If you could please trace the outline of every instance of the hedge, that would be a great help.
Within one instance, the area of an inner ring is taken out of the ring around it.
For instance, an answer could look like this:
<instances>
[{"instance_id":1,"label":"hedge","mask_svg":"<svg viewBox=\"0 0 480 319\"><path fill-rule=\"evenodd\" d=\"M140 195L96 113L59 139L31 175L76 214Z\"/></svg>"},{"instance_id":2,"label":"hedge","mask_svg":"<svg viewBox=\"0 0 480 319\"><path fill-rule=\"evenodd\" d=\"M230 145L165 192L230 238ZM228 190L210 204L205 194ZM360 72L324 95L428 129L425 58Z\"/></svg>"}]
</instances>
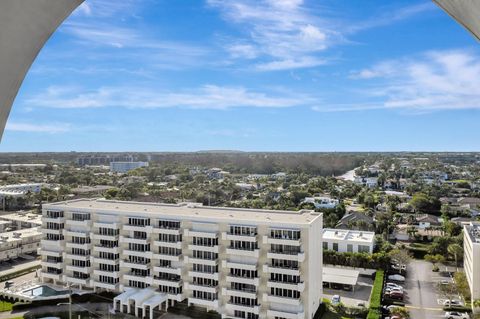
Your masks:
<instances>
[{"instance_id":1,"label":"hedge","mask_svg":"<svg viewBox=\"0 0 480 319\"><path fill-rule=\"evenodd\" d=\"M381 318L381 314L380 310L384 279L384 271L382 270L377 270L374 283L371 294L370 301L369 313L368 314L367 319L379 319Z\"/></svg>"},{"instance_id":2,"label":"hedge","mask_svg":"<svg viewBox=\"0 0 480 319\"><path fill-rule=\"evenodd\" d=\"M41 265L38 265L34 266L17 271L0 277L0 282L6 281L26 274L34 271L41 268Z\"/></svg>"}]
</instances>

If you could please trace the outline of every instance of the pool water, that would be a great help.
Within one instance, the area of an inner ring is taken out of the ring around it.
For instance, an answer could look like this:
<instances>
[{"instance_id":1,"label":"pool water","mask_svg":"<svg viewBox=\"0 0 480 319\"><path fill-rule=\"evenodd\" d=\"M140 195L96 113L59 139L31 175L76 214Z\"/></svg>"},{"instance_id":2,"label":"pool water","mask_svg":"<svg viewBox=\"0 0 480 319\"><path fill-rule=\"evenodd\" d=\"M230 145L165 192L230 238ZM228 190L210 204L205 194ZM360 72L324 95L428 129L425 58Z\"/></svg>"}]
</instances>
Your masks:
<instances>
[{"instance_id":1,"label":"pool water","mask_svg":"<svg viewBox=\"0 0 480 319\"><path fill-rule=\"evenodd\" d=\"M27 294L35 297L39 296L42 297L46 297L60 295L64 295L69 293L69 291L67 290L63 290L61 291L53 289L47 286L40 286L26 291L22 293Z\"/></svg>"}]
</instances>

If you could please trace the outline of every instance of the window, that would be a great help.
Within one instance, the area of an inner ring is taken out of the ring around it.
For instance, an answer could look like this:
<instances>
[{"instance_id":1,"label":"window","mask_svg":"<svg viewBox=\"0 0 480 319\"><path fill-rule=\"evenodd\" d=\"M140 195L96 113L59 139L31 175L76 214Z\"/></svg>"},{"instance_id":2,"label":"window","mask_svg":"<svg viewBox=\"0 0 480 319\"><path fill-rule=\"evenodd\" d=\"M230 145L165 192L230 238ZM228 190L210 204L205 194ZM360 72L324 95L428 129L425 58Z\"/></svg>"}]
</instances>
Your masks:
<instances>
[{"instance_id":1,"label":"window","mask_svg":"<svg viewBox=\"0 0 480 319\"><path fill-rule=\"evenodd\" d=\"M333 243L333 250L338 252L339 247L338 249L338 243Z\"/></svg>"},{"instance_id":2,"label":"window","mask_svg":"<svg viewBox=\"0 0 480 319\"><path fill-rule=\"evenodd\" d=\"M328 242L323 242L323 250L328 250Z\"/></svg>"},{"instance_id":3,"label":"window","mask_svg":"<svg viewBox=\"0 0 480 319\"><path fill-rule=\"evenodd\" d=\"M370 252L370 250L369 246L363 245L359 245L358 248L358 252Z\"/></svg>"},{"instance_id":4,"label":"window","mask_svg":"<svg viewBox=\"0 0 480 319\"><path fill-rule=\"evenodd\" d=\"M353 245L351 244L347 244L347 252L353 252Z\"/></svg>"}]
</instances>

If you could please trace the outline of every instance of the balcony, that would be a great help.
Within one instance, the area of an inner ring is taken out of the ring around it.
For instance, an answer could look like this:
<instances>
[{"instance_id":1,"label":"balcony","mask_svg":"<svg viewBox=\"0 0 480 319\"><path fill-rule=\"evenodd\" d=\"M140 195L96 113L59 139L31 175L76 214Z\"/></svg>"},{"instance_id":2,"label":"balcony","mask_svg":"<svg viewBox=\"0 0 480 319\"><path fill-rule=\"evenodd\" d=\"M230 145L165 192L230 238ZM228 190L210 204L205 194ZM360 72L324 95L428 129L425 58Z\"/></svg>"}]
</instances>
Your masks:
<instances>
[{"instance_id":1,"label":"balcony","mask_svg":"<svg viewBox=\"0 0 480 319\"><path fill-rule=\"evenodd\" d=\"M122 269L125 268L131 268L143 270L148 270L150 267L150 263L140 263L127 260L121 260L120 262L120 266Z\"/></svg>"},{"instance_id":2,"label":"balcony","mask_svg":"<svg viewBox=\"0 0 480 319\"><path fill-rule=\"evenodd\" d=\"M198 264L206 265L211 266L216 266L218 263L218 259L211 260L209 259L203 259L191 257L187 257L186 255L185 259L185 263Z\"/></svg>"},{"instance_id":3,"label":"balcony","mask_svg":"<svg viewBox=\"0 0 480 319\"><path fill-rule=\"evenodd\" d=\"M181 233L181 229L177 228L167 228L157 227L153 227L152 232L155 234L161 234L176 235L180 235Z\"/></svg>"},{"instance_id":4,"label":"balcony","mask_svg":"<svg viewBox=\"0 0 480 319\"><path fill-rule=\"evenodd\" d=\"M91 235L92 239L97 240L105 240L114 241L118 241L120 236L119 235L101 234L95 233Z\"/></svg>"},{"instance_id":5,"label":"balcony","mask_svg":"<svg viewBox=\"0 0 480 319\"><path fill-rule=\"evenodd\" d=\"M183 286L183 282L181 279L175 280L166 279L158 276L154 276L153 283L160 286L166 286L175 288L179 288Z\"/></svg>"},{"instance_id":6,"label":"balcony","mask_svg":"<svg viewBox=\"0 0 480 319\"><path fill-rule=\"evenodd\" d=\"M168 299L177 301L178 302L182 302L185 298L184 294L180 293L182 294L177 294L167 293Z\"/></svg>"},{"instance_id":7,"label":"balcony","mask_svg":"<svg viewBox=\"0 0 480 319\"><path fill-rule=\"evenodd\" d=\"M160 260L175 261L177 262L182 260L183 256L184 255L170 255L157 253L153 253L152 258L153 259Z\"/></svg>"},{"instance_id":8,"label":"balcony","mask_svg":"<svg viewBox=\"0 0 480 319\"><path fill-rule=\"evenodd\" d=\"M63 229L56 229L42 228L41 231L43 234L47 234L62 235L63 233Z\"/></svg>"},{"instance_id":9,"label":"balcony","mask_svg":"<svg viewBox=\"0 0 480 319\"><path fill-rule=\"evenodd\" d=\"M98 269L94 269L93 271L94 275L99 276L104 276L116 278L119 278L120 275L119 272L115 272L102 270Z\"/></svg>"},{"instance_id":10,"label":"balcony","mask_svg":"<svg viewBox=\"0 0 480 319\"><path fill-rule=\"evenodd\" d=\"M168 242L164 241L154 240L153 243L154 246L157 247L165 247L170 248L181 249L182 247L182 241L172 242Z\"/></svg>"},{"instance_id":11,"label":"balcony","mask_svg":"<svg viewBox=\"0 0 480 319\"><path fill-rule=\"evenodd\" d=\"M276 244L281 245L300 246L301 244L301 239L280 238L274 238L267 236L263 236L263 243L266 244Z\"/></svg>"},{"instance_id":12,"label":"balcony","mask_svg":"<svg viewBox=\"0 0 480 319\"><path fill-rule=\"evenodd\" d=\"M273 251L275 252L268 252L267 254L267 258L272 259L292 260L293 261L303 262L305 259L305 253L303 252L295 253L293 254L289 252Z\"/></svg>"},{"instance_id":13,"label":"balcony","mask_svg":"<svg viewBox=\"0 0 480 319\"><path fill-rule=\"evenodd\" d=\"M214 231L205 231L193 230L185 229L184 232L184 236L191 237L209 238L213 239L218 238L218 232Z\"/></svg>"},{"instance_id":14,"label":"balcony","mask_svg":"<svg viewBox=\"0 0 480 319\"><path fill-rule=\"evenodd\" d=\"M64 229L63 231L63 235L66 236L71 236L85 238L90 238L90 233L88 232L74 230L68 229Z\"/></svg>"},{"instance_id":15,"label":"balcony","mask_svg":"<svg viewBox=\"0 0 480 319\"><path fill-rule=\"evenodd\" d=\"M226 232L222 232L222 240L229 240L240 241L257 242L257 235L244 235L234 234Z\"/></svg>"},{"instance_id":16,"label":"balcony","mask_svg":"<svg viewBox=\"0 0 480 319\"><path fill-rule=\"evenodd\" d=\"M40 254L43 256L61 257L63 256L63 251L59 251L49 250L49 249L45 247L40 250Z\"/></svg>"},{"instance_id":17,"label":"balcony","mask_svg":"<svg viewBox=\"0 0 480 319\"><path fill-rule=\"evenodd\" d=\"M212 246L207 246L190 244L188 245L188 249L193 251L193 250L210 252L214 253L218 253L219 252L219 248L218 245Z\"/></svg>"},{"instance_id":18,"label":"balcony","mask_svg":"<svg viewBox=\"0 0 480 319\"><path fill-rule=\"evenodd\" d=\"M79 243L67 242L66 245L67 248L77 248L87 250L91 248L92 247L92 243L85 243L81 244Z\"/></svg>"},{"instance_id":19,"label":"balcony","mask_svg":"<svg viewBox=\"0 0 480 319\"><path fill-rule=\"evenodd\" d=\"M99 288L108 290L113 291L118 291L119 289L119 284L117 283L108 283L95 281L94 280L93 285L95 288Z\"/></svg>"},{"instance_id":20,"label":"balcony","mask_svg":"<svg viewBox=\"0 0 480 319\"><path fill-rule=\"evenodd\" d=\"M147 245L149 243L149 239L147 238L138 238L127 236L120 236L119 238L119 242L122 243L127 243Z\"/></svg>"},{"instance_id":21,"label":"balcony","mask_svg":"<svg viewBox=\"0 0 480 319\"><path fill-rule=\"evenodd\" d=\"M120 253L120 248L118 247L114 247L104 246L96 245L93 247L93 251L96 252L104 252L118 254Z\"/></svg>"},{"instance_id":22,"label":"balcony","mask_svg":"<svg viewBox=\"0 0 480 319\"><path fill-rule=\"evenodd\" d=\"M300 274L300 270L297 268L277 267L267 265L263 265L263 272L268 273L275 273L289 275L295 276L299 276Z\"/></svg>"},{"instance_id":23,"label":"balcony","mask_svg":"<svg viewBox=\"0 0 480 319\"><path fill-rule=\"evenodd\" d=\"M185 289L189 290L193 290L202 291L210 293L217 293L219 289L218 285L216 286L208 286L196 284L194 283L186 282L184 286L185 286Z\"/></svg>"},{"instance_id":24,"label":"balcony","mask_svg":"<svg viewBox=\"0 0 480 319\"><path fill-rule=\"evenodd\" d=\"M78 255L66 252L64 252L63 257L64 259L68 259L72 260L73 259L83 261L89 261L90 259L90 255Z\"/></svg>"},{"instance_id":25,"label":"balcony","mask_svg":"<svg viewBox=\"0 0 480 319\"><path fill-rule=\"evenodd\" d=\"M137 275L136 273L127 273L123 275L123 279L128 282L130 280L135 281L142 282L146 284L152 285L153 283L153 278L150 276Z\"/></svg>"},{"instance_id":26,"label":"balcony","mask_svg":"<svg viewBox=\"0 0 480 319\"><path fill-rule=\"evenodd\" d=\"M294 298L285 297L273 296L266 293L264 293L263 296L263 301L266 302L272 303L285 304L294 306L298 306L297 307L301 305L301 300L299 297L298 299Z\"/></svg>"},{"instance_id":27,"label":"balcony","mask_svg":"<svg viewBox=\"0 0 480 319\"><path fill-rule=\"evenodd\" d=\"M237 248L227 248L226 251L227 254L232 255L242 256L249 257L258 258L259 256L259 249L250 250Z\"/></svg>"},{"instance_id":28,"label":"balcony","mask_svg":"<svg viewBox=\"0 0 480 319\"><path fill-rule=\"evenodd\" d=\"M75 220L70 219L66 220L66 225L71 226L82 227L86 228L90 228L92 224L92 220Z\"/></svg>"},{"instance_id":29,"label":"balcony","mask_svg":"<svg viewBox=\"0 0 480 319\"><path fill-rule=\"evenodd\" d=\"M257 287L259 286L259 278L257 277L253 278L249 278L241 276L236 276L229 274L226 277L226 281L228 282L232 282L246 284L253 285Z\"/></svg>"},{"instance_id":30,"label":"balcony","mask_svg":"<svg viewBox=\"0 0 480 319\"><path fill-rule=\"evenodd\" d=\"M193 277L205 278L206 279L219 280L219 274L218 272L212 273L201 272L193 271L189 271L188 274L188 276Z\"/></svg>"},{"instance_id":31,"label":"balcony","mask_svg":"<svg viewBox=\"0 0 480 319\"><path fill-rule=\"evenodd\" d=\"M236 290L228 288L222 288L222 295L225 296L234 296L244 298L254 299L257 298L257 293L254 291L248 291Z\"/></svg>"},{"instance_id":32,"label":"balcony","mask_svg":"<svg viewBox=\"0 0 480 319\"><path fill-rule=\"evenodd\" d=\"M154 272L165 273L171 274L178 275L180 276L182 273L182 268L178 267L177 268L171 267L154 266L153 269Z\"/></svg>"},{"instance_id":33,"label":"balcony","mask_svg":"<svg viewBox=\"0 0 480 319\"><path fill-rule=\"evenodd\" d=\"M94 222L92 226L98 229L99 228L117 229L121 228L119 223L111 222L104 222L98 221L100 222Z\"/></svg>"},{"instance_id":34,"label":"balcony","mask_svg":"<svg viewBox=\"0 0 480 319\"><path fill-rule=\"evenodd\" d=\"M152 233L153 227L153 226L132 225L127 225L129 224L123 226L123 230L128 231L133 231L146 232L147 234Z\"/></svg>"},{"instance_id":35,"label":"balcony","mask_svg":"<svg viewBox=\"0 0 480 319\"><path fill-rule=\"evenodd\" d=\"M257 270L257 264L242 264L244 263L231 262L223 260L222 263L222 267L225 268L234 268L238 269L249 270L253 271Z\"/></svg>"},{"instance_id":36,"label":"balcony","mask_svg":"<svg viewBox=\"0 0 480 319\"><path fill-rule=\"evenodd\" d=\"M110 259L99 257L94 257L93 260L94 263L96 264L100 263L110 265L118 265L120 261L118 260L120 259Z\"/></svg>"},{"instance_id":37,"label":"balcony","mask_svg":"<svg viewBox=\"0 0 480 319\"><path fill-rule=\"evenodd\" d=\"M125 249L123 252L124 255L134 256L138 257L142 257L150 259L152 259L153 253L150 251L137 251Z\"/></svg>"},{"instance_id":38,"label":"balcony","mask_svg":"<svg viewBox=\"0 0 480 319\"><path fill-rule=\"evenodd\" d=\"M260 305L252 305L254 306L240 304L236 304L229 302L227 302L226 307L227 310L234 311L236 310L241 311L253 313L257 315L259 314L260 309Z\"/></svg>"},{"instance_id":39,"label":"balcony","mask_svg":"<svg viewBox=\"0 0 480 319\"><path fill-rule=\"evenodd\" d=\"M79 278L67 275L65 278L66 281L71 283L83 285L89 285L90 281L90 278Z\"/></svg>"},{"instance_id":40,"label":"balcony","mask_svg":"<svg viewBox=\"0 0 480 319\"><path fill-rule=\"evenodd\" d=\"M41 266L50 267L58 269L62 269L63 267L63 262L52 261L42 260L41 262Z\"/></svg>"},{"instance_id":41,"label":"balcony","mask_svg":"<svg viewBox=\"0 0 480 319\"><path fill-rule=\"evenodd\" d=\"M188 303L200 306L208 307L214 309L218 309L219 307L219 303L217 299L213 300L198 299L198 298L189 297L188 299Z\"/></svg>"},{"instance_id":42,"label":"balcony","mask_svg":"<svg viewBox=\"0 0 480 319\"><path fill-rule=\"evenodd\" d=\"M267 318L277 318L296 319L304 319L305 313L303 312L293 313L282 311L268 309L267 312Z\"/></svg>"},{"instance_id":43,"label":"balcony","mask_svg":"<svg viewBox=\"0 0 480 319\"><path fill-rule=\"evenodd\" d=\"M303 292L305 288L305 284L304 282L296 283L291 283L279 281L275 281L269 280L267 282L267 287L270 288L274 288L287 289L296 290L302 292Z\"/></svg>"},{"instance_id":44,"label":"balcony","mask_svg":"<svg viewBox=\"0 0 480 319\"><path fill-rule=\"evenodd\" d=\"M75 271L88 274L89 273L91 272L92 268L90 267L84 267L69 265L67 265L66 268L67 271Z\"/></svg>"},{"instance_id":45,"label":"balcony","mask_svg":"<svg viewBox=\"0 0 480 319\"><path fill-rule=\"evenodd\" d=\"M63 249L65 244L65 240L52 240L42 239L41 242L41 246L42 248L47 247L52 247L60 249Z\"/></svg>"},{"instance_id":46,"label":"balcony","mask_svg":"<svg viewBox=\"0 0 480 319\"><path fill-rule=\"evenodd\" d=\"M53 217L42 216L42 222L45 223L49 223L47 222L54 223L64 223L65 221L65 217L57 217L53 218Z\"/></svg>"}]
</instances>

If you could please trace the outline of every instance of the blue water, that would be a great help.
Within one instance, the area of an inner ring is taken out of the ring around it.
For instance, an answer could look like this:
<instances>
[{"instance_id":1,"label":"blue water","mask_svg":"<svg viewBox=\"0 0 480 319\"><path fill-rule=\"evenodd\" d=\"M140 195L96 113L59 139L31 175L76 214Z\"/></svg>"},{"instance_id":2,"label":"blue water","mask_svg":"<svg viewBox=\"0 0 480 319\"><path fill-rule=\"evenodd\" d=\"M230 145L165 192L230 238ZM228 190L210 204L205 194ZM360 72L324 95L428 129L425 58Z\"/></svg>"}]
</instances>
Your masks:
<instances>
[{"instance_id":1,"label":"blue water","mask_svg":"<svg viewBox=\"0 0 480 319\"><path fill-rule=\"evenodd\" d=\"M38 296L45 297L60 295L64 295L69 293L69 291L65 290L61 291L53 289L47 286L41 286L28 290L24 291L25 294L29 294L36 297Z\"/></svg>"}]
</instances>

